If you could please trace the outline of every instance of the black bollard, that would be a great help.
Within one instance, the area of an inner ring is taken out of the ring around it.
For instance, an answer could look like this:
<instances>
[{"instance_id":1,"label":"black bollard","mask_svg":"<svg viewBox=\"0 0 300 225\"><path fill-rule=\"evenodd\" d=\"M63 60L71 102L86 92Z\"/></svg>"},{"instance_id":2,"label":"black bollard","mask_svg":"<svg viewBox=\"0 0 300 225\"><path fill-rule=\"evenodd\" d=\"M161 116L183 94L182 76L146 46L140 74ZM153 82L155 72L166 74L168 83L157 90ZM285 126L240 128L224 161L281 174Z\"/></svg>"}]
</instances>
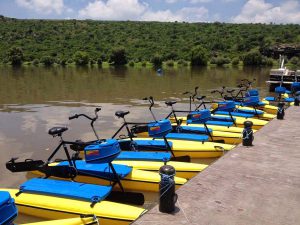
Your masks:
<instances>
[{"instance_id":1,"label":"black bollard","mask_svg":"<svg viewBox=\"0 0 300 225\"><path fill-rule=\"evenodd\" d=\"M278 104L277 119L282 120L284 119L285 112L284 107L285 103L283 102L279 102Z\"/></svg>"},{"instance_id":2,"label":"black bollard","mask_svg":"<svg viewBox=\"0 0 300 225\"><path fill-rule=\"evenodd\" d=\"M244 122L243 139L243 143L242 141L243 146L250 146L254 145L252 143L254 139L252 127L253 126L253 122L251 121L246 121Z\"/></svg>"},{"instance_id":3,"label":"black bollard","mask_svg":"<svg viewBox=\"0 0 300 225\"><path fill-rule=\"evenodd\" d=\"M177 200L177 195L175 192L175 186L174 177L176 172L174 167L169 165L165 165L160 168L159 172L161 176L161 180L159 186L159 192L160 196L159 201L159 210L160 212L169 213L173 212L175 209L175 204Z\"/></svg>"},{"instance_id":4,"label":"black bollard","mask_svg":"<svg viewBox=\"0 0 300 225\"><path fill-rule=\"evenodd\" d=\"M300 101L299 100L298 96L296 96L294 100L294 106L299 106Z\"/></svg>"}]
</instances>

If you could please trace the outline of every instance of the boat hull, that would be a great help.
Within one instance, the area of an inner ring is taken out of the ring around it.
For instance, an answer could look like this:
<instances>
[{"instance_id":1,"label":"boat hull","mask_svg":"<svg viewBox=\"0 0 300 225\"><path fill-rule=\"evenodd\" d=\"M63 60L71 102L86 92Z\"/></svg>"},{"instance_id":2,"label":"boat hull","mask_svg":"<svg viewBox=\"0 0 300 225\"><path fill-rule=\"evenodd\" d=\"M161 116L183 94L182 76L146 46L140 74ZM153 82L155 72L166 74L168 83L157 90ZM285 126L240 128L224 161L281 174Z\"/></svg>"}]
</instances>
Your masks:
<instances>
[{"instance_id":1,"label":"boat hull","mask_svg":"<svg viewBox=\"0 0 300 225\"><path fill-rule=\"evenodd\" d=\"M236 146L232 145L214 142L199 142L195 141L179 140L168 140L168 142L172 143L172 151L176 157L183 156L190 156L190 158L214 158L222 156L225 152L230 150L234 148ZM143 151L143 150L150 151L166 151L166 149L159 149L157 148L152 150L148 148L146 149L141 148L138 150ZM150 141L153 139L151 138L135 138L132 140L137 140L135 141L141 140ZM121 141L131 141L128 139L124 140Z\"/></svg>"},{"instance_id":2,"label":"boat hull","mask_svg":"<svg viewBox=\"0 0 300 225\"><path fill-rule=\"evenodd\" d=\"M166 163L166 164L174 167L176 171L176 176L178 177L182 177L188 179L190 179L209 166L205 164L191 163L171 161L170 161ZM143 161L132 161L120 160L116 160L112 163L117 164L122 164L130 166L136 169L148 171L157 172L159 171L160 167L164 165L164 162Z\"/></svg>"},{"instance_id":3,"label":"boat hull","mask_svg":"<svg viewBox=\"0 0 300 225\"><path fill-rule=\"evenodd\" d=\"M123 187L126 191L137 191L158 192L159 190L159 183L161 179L161 178L158 172L146 171L140 170L133 168L131 172L128 175L121 179L121 183ZM77 175L73 180L81 183L85 183L103 185L110 185L111 181L91 176ZM174 177L175 184L176 190L188 181L184 178L180 177ZM37 171L31 171L30 173L34 174L38 176L42 176L43 174L41 172ZM114 188L116 190L120 190L120 189L119 185L115 185ZM52 166L56 166L57 164L58 163L53 163L49 165Z\"/></svg>"},{"instance_id":4,"label":"boat hull","mask_svg":"<svg viewBox=\"0 0 300 225\"><path fill-rule=\"evenodd\" d=\"M56 197L37 194L21 193L20 195L16 196L19 191L18 189L0 189L6 191L10 192L11 196L14 196L15 202L17 206L20 213L27 215L34 216L46 219L64 219L73 218L82 215L93 214L99 218L100 224L107 225L125 225L129 224L143 214L146 210L141 208L113 202L107 201L102 201L98 203L94 207L90 207L91 203L83 201L65 198Z\"/></svg>"},{"instance_id":5,"label":"boat hull","mask_svg":"<svg viewBox=\"0 0 300 225\"><path fill-rule=\"evenodd\" d=\"M54 220L45 221L37 222L22 224L20 225L88 225L97 224L96 220L92 217L84 218L77 217L77 218L64 219Z\"/></svg>"}]
</instances>

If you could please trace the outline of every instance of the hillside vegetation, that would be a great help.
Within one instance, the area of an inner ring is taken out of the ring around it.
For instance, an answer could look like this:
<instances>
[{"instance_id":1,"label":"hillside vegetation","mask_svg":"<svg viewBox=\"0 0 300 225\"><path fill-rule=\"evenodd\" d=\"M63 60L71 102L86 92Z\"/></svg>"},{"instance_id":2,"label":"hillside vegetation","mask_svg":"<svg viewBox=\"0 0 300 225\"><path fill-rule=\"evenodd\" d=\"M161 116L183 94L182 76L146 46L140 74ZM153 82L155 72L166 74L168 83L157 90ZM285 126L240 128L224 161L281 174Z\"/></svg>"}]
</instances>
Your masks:
<instances>
[{"instance_id":1,"label":"hillside vegetation","mask_svg":"<svg viewBox=\"0 0 300 225\"><path fill-rule=\"evenodd\" d=\"M233 63L238 64L240 60L245 60L249 54L252 58L245 64L267 64L269 59L261 55L266 50L277 44L287 44L296 45L300 43L300 25L248 24L202 23L182 23L176 22L172 23L160 22L135 22L127 21L121 22L82 20L23 20L8 18L0 16L0 63L20 64L24 62L30 62L34 64L42 63L49 66L55 63L65 65L69 63L74 63L78 65L92 64L96 63L100 64L105 61L115 64L127 64L132 65L137 62L151 62L158 66L163 60L170 66L174 61L182 64L192 62L192 65L205 65L209 62L215 64ZM295 63L300 60L296 56Z\"/></svg>"}]
</instances>

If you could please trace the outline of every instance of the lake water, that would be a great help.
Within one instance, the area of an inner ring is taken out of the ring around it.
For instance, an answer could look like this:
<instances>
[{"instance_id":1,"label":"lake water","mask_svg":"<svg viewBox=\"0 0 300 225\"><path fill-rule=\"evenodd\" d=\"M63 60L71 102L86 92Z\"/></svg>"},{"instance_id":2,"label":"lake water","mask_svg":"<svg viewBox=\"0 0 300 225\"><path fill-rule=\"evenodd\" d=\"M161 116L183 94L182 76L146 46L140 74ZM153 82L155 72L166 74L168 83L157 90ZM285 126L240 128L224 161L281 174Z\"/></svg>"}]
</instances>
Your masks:
<instances>
[{"instance_id":1,"label":"lake water","mask_svg":"<svg viewBox=\"0 0 300 225\"><path fill-rule=\"evenodd\" d=\"M171 69L166 69L159 75L154 69L142 68L122 68L118 69L110 68L61 68L28 67L14 68L2 66L0 70L0 187L17 187L28 178L25 173L13 174L5 168L5 162L13 157L41 159L45 160L52 150L58 143L58 139L46 134L50 128L56 126L68 126L69 130L64 134L64 138L71 141L76 139L91 140L95 138L87 120L81 119L69 121L68 117L77 113L85 113L92 116L95 107L102 106L99 119L96 123L97 130L102 138L109 138L123 122L114 116L114 112L118 110L129 110L128 121L148 121L152 119L147 102L140 100L147 96L153 96L156 101L154 111L158 118L165 116L170 110L164 105L164 101L170 99L176 100L181 103L174 106L178 109L186 109L188 100L182 93L186 91L192 91L195 86L199 86L199 95L206 95L209 100L220 96L210 94L211 90L222 86L235 87L240 80L246 78L251 79L256 78L255 86L259 89L262 97L267 94L267 88L265 82L268 77L269 68L216 68L194 69L185 68ZM32 220L20 216L18 223Z\"/></svg>"}]
</instances>

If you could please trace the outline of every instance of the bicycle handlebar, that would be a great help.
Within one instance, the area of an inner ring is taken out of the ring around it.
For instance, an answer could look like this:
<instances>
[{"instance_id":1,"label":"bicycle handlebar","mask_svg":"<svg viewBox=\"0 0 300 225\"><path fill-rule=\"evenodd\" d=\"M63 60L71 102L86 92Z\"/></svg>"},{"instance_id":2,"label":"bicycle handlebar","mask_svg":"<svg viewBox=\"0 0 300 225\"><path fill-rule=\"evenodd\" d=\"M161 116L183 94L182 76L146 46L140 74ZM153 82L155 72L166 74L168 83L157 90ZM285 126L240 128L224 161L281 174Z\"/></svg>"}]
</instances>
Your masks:
<instances>
[{"instance_id":1,"label":"bicycle handlebar","mask_svg":"<svg viewBox=\"0 0 300 225\"><path fill-rule=\"evenodd\" d=\"M95 110L95 116L96 114L95 118L92 118L88 116L85 114L76 114L72 116L69 117L69 121L70 120L76 119L82 116L92 121L94 121L98 118L98 114L97 114L101 109L101 107L97 107Z\"/></svg>"}]
</instances>

